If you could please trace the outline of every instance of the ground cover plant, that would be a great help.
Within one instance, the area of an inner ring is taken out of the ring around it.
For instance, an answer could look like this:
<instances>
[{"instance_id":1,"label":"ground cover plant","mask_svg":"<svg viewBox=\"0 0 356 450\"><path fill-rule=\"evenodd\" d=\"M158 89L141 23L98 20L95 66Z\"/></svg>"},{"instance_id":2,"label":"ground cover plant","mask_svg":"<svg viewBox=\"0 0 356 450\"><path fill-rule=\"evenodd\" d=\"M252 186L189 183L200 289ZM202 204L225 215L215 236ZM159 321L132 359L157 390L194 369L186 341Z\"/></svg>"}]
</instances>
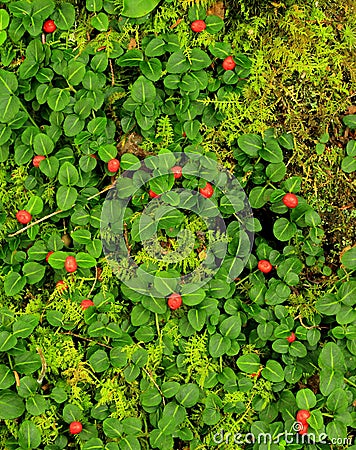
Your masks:
<instances>
[{"instance_id":1,"label":"ground cover plant","mask_svg":"<svg viewBox=\"0 0 356 450\"><path fill-rule=\"evenodd\" d=\"M356 374L356 293L355 200L356 142L355 72L356 12L353 2L307 2L152 0L94 0L78 1L18 0L0 4L0 236L1 242L0 301L0 449L194 449L354 449Z\"/></svg>"}]
</instances>

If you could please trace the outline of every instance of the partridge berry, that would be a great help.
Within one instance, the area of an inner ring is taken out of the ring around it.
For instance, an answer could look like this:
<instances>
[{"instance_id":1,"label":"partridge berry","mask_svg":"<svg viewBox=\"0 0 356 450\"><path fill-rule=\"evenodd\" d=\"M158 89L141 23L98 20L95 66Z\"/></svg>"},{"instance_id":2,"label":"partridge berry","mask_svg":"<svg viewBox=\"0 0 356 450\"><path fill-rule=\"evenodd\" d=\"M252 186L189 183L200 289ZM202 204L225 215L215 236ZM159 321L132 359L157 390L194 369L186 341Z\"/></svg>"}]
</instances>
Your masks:
<instances>
[{"instance_id":1,"label":"partridge berry","mask_svg":"<svg viewBox=\"0 0 356 450\"><path fill-rule=\"evenodd\" d=\"M288 194L285 194L282 200L285 206L286 206L289 208L293 208L297 207L298 203L298 199L296 195L291 193L286 193Z\"/></svg>"},{"instance_id":2,"label":"partridge berry","mask_svg":"<svg viewBox=\"0 0 356 450\"><path fill-rule=\"evenodd\" d=\"M149 196L152 198L157 198L160 196L154 192L155 191L149 190Z\"/></svg>"},{"instance_id":3,"label":"partridge berry","mask_svg":"<svg viewBox=\"0 0 356 450\"><path fill-rule=\"evenodd\" d=\"M76 271L77 269L77 263L75 257L72 256L68 256L65 260L64 266L66 271L70 273L72 273Z\"/></svg>"},{"instance_id":4,"label":"partridge berry","mask_svg":"<svg viewBox=\"0 0 356 450\"><path fill-rule=\"evenodd\" d=\"M175 166L170 170L172 170L174 178L177 179L179 179L182 175L182 167L180 166Z\"/></svg>"},{"instance_id":5,"label":"partridge berry","mask_svg":"<svg viewBox=\"0 0 356 450\"><path fill-rule=\"evenodd\" d=\"M291 332L290 336L289 336L286 338L290 344L291 343L294 342L296 340L296 336L294 332Z\"/></svg>"},{"instance_id":6,"label":"partridge berry","mask_svg":"<svg viewBox=\"0 0 356 450\"><path fill-rule=\"evenodd\" d=\"M260 260L258 263L258 269L262 272L266 274L267 273L271 272L271 271L273 267L271 263L267 260Z\"/></svg>"},{"instance_id":7,"label":"partridge berry","mask_svg":"<svg viewBox=\"0 0 356 450\"><path fill-rule=\"evenodd\" d=\"M46 157L42 155L37 155L33 158L32 162L34 167L38 168L40 164L40 162L46 159Z\"/></svg>"},{"instance_id":8,"label":"partridge berry","mask_svg":"<svg viewBox=\"0 0 356 450\"><path fill-rule=\"evenodd\" d=\"M182 299L181 295L177 294L178 293L174 293L170 295L168 299L168 305L171 310L175 310L179 308L182 304Z\"/></svg>"},{"instance_id":9,"label":"partridge berry","mask_svg":"<svg viewBox=\"0 0 356 450\"><path fill-rule=\"evenodd\" d=\"M222 64L223 69L227 71L230 70L234 70L236 66L236 64L231 56L227 56L229 57L225 58Z\"/></svg>"},{"instance_id":10,"label":"partridge berry","mask_svg":"<svg viewBox=\"0 0 356 450\"><path fill-rule=\"evenodd\" d=\"M85 299L81 301L81 306L82 310L85 310L91 306L94 306L94 302L92 300L88 299Z\"/></svg>"},{"instance_id":11,"label":"partridge berry","mask_svg":"<svg viewBox=\"0 0 356 450\"><path fill-rule=\"evenodd\" d=\"M49 19L45 21L43 25L43 31L46 33L53 33L56 29L57 28L54 21L50 19Z\"/></svg>"},{"instance_id":12,"label":"partridge berry","mask_svg":"<svg viewBox=\"0 0 356 450\"><path fill-rule=\"evenodd\" d=\"M214 191L212 186L211 184L207 182L205 187L204 188L200 188L199 191L203 197L208 198L209 198L213 195Z\"/></svg>"},{"instance_id":13,"label":"partridge berry","mask_svg":"<svg viewBox=\"0 0 356 450\"><path fill-rule=\"evenodd\" d=\"M32 217L30 213L28 211L24 210L21 210L17 212L16 217L17 221L22 224L27 224L31 221Z\"/></svg>"},{"instance_id":14,"label":"partridge berry","mask_svg":"<svg viewBox=\"0 0 356 450\"><path fill-rule=\"evenodd\" d=\"M120 167L120 163L119 160L115 159L111 159L108 163L107 167L108 167L109 172L110 172L114 173L118 171Z\"/></svg>"},{"instance_id":15,"label":"partridge berry","mask_svg":"<svg viewBox=\"0 0 356 450\"><path fill-rule=\"evenodd\" d=\"M206 28L206 23L202 20L196 20L191 23L191 27L192 31L193 31L197 33L204 31Z\"/></svg>"},{"instance_id":16,"label":"partridge berry","mask_svg":"<svg viewBox=\"0 0 356 450\"><path fill-rule=\"evenodd\" d=\"M76 421L75 422L71 422L69 426L69 430L70 434L78 434L82 431L83 427L81 423Z\"/></svg>"}]
</instances>

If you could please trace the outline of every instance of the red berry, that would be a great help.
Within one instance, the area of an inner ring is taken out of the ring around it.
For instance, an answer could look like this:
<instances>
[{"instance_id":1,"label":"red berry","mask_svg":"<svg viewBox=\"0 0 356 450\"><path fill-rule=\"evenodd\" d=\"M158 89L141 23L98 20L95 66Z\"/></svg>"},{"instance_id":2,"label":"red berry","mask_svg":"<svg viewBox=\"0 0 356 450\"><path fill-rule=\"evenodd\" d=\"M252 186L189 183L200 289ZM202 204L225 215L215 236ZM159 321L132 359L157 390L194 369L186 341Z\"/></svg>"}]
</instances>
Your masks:
<instances>
[{"instance_id":1,"label":"red berry","mask_svg":"<svg viewBox=\"0 0 356 450\"><path fill-rule=\"evenodd\" d=\"M179 308L182 304L182 299L181 295L177 294L178 293L174 293L170 295L168 299L168 305L171 310L175 310Z\"/></svg>"},{"instance_id":2,"label":"red berry","mask_svg":"<svg viewBox=\"0 0 356 450\"><path fill-rule=\"evenodd\" d=\"M260 260L258 263L258 268L261 272L266 273L270 273L273 268L272 264L267 260Z\"/></svg>"},{"instance_id":3,"label":"red berry","mask_svg":"<svg viewBox=\"0 0 356 450\"><path fill-rule=\"evenodd\" d=\"M68 256L65 261L64 266L67 272L72 273L76 271L77 269L77 263L75 257L71 256Z\"/></svg>"},{"instance_id":4,"label":"red berry","mask_svg":"<svg viewBox=\"0 0 356 450\"><path fill-rule=\"evenodd\" d=\"M303 424L307 424L307 419L310 418L311 415L309 411L307 410L299 410L297 413L296 417L296 421L301 423Z\"/></svg>"},{"instance_id":5,"label":"red berry","mask_svg":"<svg viewBox=\"0 0 356 450\"><path fill-rule=\"evenodd\" d=\"M302 423L299 431L298 431L300 435L304 435L307 434L308 430L308 424L306 423Z\"/></svg>"},{"instance_id":6,"label":"red berry","mask_svg":"<svg viewBox=\"0 0 356 450\"><path fill-rule=\"evenodd\" d=\"M81 423L82 422L78 422L74 421L76 422L71 422L69 426L69 430L70 434L78 434L82 431L83 427Z\"/></svg>"},{"instance_id":7,"label":"red berry","mask_svg":"<svg viewBox=\"0 0 356 450\"><path fill-rule=\"evenodd\" d=\"M259 378L261 374L262 373L259 372L251 374L251 377L254 377Z\"/></svg>"},{"instance_id":8,"label":"red berry","mask_svg":"<svg viewBox=\"0 0 356 450\"><path fill-rule=\"evenodd\" d=\"M286 193L288 194L285 194L282 200L286 207L287 206L289 208L293 208L297 207L298 203L298 199L296 195L291 193Z\"/></svg>"},{"instance_id":9,"label":"red berry","mask_svg":"<svg viewBox=\"0 0 356 450\"><path fill-rule=\"evenodd\" d=\"M47 263L49 259L49 258L54 252L55 251L49 251L46 256L45 258Z\"/></svg>"},{"instance_id":10,"label":"red berry","mask_svg":"<svg viewBox=\"0 0 356 450\"><path fill-rule=\"evenodd\" d=\"M81 306L83 310L85 310L91 306L94 306L94 302L92 300L88 299L85 299L81 301Z\"/></svg>"},{"instance_id":11,"label":"red berry","mask_svg":"<svg viewBox=\"0 0 356 450\"><path fill-rule=\"evenodd\" d=\"M227 71L228 70L234 70L234 69L236 66L236 64L231 56L227 56L229 57L225 58L222 64L223 69Z\"/></svg>"},{"instance_id":12,"label":"red berry","mask_svg":"<svg viewBox=\"0 0 356 450\"><path fill-rule=\"evenodd\" d=\"M53 20L49 19L50 20L46 20L43 25L43 31L47 33L53 33L56 29L57 28Z\"/></svg>"},{"instance_id":13,"label":"red berry","mask_svg":"<svg viewBox=\"0 0 356 450\"><path fill-rule=\"evenodd\" d=\"M159 196L159 195L155 193L155 192L150 189L149 192L149 196L152 198L158 198Z\"/></svg>"},{"instance_id":14,"label":"red berry","mask_svg":"<svg viewBox=\"0 0 356 450\"><path fill-rule=\"evenodd\" d=\"M56 288L58 288L62 290L66 290L67 288L67 286L63 280L59 280L56 284Z\"/></svg>"},{"instance_id":15,"label":"red berry","mask_svg":"<svg viewBox=\"0 0 356 450\"><path fill-rule=\"evenodd\" d=\"M294 342L296 340L296 336L294 332L291 332L291 335L286 338L290 344L291 343Z\"/></svg>"},{"instance_id":16,"label":"red berry","mask_svg":"<svg viewBox=\"0 0 356 450\"><path fill-rule=\"evenodd\" d=\"M119 160L115 159L111 159L108 163L108 168L109 172L116 172L118 171L120 167L120 163Z\"/></svg>"},{"instance_id":17,"label":"red berry","mask_svg":"<svg viewBox=\"0 0 356 450\"><path fill-rule=\"evenodd\" d=\"M17 219L19 223L23 224L27 224L31 221L32 217L30 213L28 211L24 210L19 210L16 215L16 219Z\"/></svg>"},{"instance_id":18,"label":"red berry","mask_svg":"<svg viewBox=\"0 0 356 450\"><path fill-rule=\"evenodd\" d=\"M214 190L211 184L207 182L205 187L204 188L200 188L199 191L203 197L208 198L209 198L213 195L214 191Z\"/></svg>"},{"instance_id":19,"label":"red berry","mask_svg":"<svg viewBox=\"0 0 356 450\"><path fill-rule=\"evenodd\" d=\"M36 155L33 159L32 161L33 165L33 166L38 168L40 164L41 161L46 159L46 157L42 155Z\"/></svg>"},{"instance_id":20,"label":"red berry","mask_svg":"<svg viewBox=\"0 0 356 450\"><path fill-rule=\"evenodd\" d=\"M201 32L206 29L206 23L202 20L196 20L191 23L191 27L192 31L197 32Z\"/></svg>"},{"instance_id":21,"label":"red berry","mask_svg":"<svg viewBox=\"0 0 356 450\"><path fill-rule=\"evenodd\" d=\"M182 167L180 166L175 166L171 169L173 173L175 179L179 179L182 175Z\"/></svg>"}]
</instances>

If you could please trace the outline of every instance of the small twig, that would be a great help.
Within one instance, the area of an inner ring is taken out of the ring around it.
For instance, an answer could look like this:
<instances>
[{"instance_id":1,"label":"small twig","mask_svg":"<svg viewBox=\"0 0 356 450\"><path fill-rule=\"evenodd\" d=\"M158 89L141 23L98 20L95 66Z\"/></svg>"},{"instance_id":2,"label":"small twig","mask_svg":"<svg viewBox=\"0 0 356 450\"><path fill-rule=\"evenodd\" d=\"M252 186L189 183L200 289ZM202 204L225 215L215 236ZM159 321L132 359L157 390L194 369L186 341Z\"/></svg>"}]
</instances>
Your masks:
<instances>
[{"instance_id":1,"label":"small twig","mask_svg":"<svg viewBox=\"0 0 356 450\"><path fill-rule=\"evenodd\" d=\"M25 231L30 228L37 224L42 222L53 216L54 216L64 211L60 210L58 210L44 217L43 217L21 229L16 232L9 235L7 236L9 237L13 237L24 232Z\"/></svg>"},{"instance_id":2,"label":"small twig","mask_svg":"<svg viewBox=\"0 0 356 450\"><path fill-rule=\"evenodd\" d=\"M13 371L16 382L16 386L19 387L20 387L20 378L18 372L14 370L15 371Z\"/></svg>"},{"instance_id":3,"label":"small twig","mask_svg":"<svg viewBox=\"0 0 356 450\"><path fill-rule=\"evenodd\" d=\"M111 58L110 60L109 58L109 62L111 73L111 85L114 86L115 84L115 79L113 67Z\"/></svg>"},{"instance_id":4,"label":"small twig","mask_svg":"<svg viewBox=\"0 0 356 450\"><path fill-rule=\"evenodd\" d=\"M61 332L61 334L73 336L86 341L93 342L97 345L110 349L112 349L112 347L108 345L101 343L89 338L84 337L74 333L70 332Z\"/></svg>"},{"instance_id":5,"label":"small twig","mask_svg":"<svg viewBox=\"0 0 356 450\"><path fill-rule=\"evenodd\" d=\"M165 402L165 400L164 395L160 388L156 382L153 378L151 374L143 367L142 368L145 373L146 373L157 389L161 395L162 397L163 405L167 404Z\"/></svg>"},{"instance_id":6,"label":"small twig","mask_svg":"<svg viewBox=\"0 0 356 450\"><path fill-rule=\"evenodd\" d=\"M183 20L182 18L181 18L177 20L174 24L170 26L170 29L173 29L179 25Z\"/></svg>"},{"instance_id":7,"label":"small twig","mask_svg":"<svg viewBox=\"0 0 356 450\"><path fill-rule=\"evenodd\" d=\"M295 318L299 319L300 322L303 327L309 330L311 329L318 328L318 326L314 325L316 326L307 326L303 323L301 315L299 315Z\"/></svg>"},{"instance_id":8,"label":"small twig","mask_svg":"<svg viewBox=\"0 0 356 450\"><path fill-rule=\"evenodd\" d=\"M92 286L88 294L88 297L90 297L93 291L97 281L98 277L98 267L95 267L95 278Z\"/></svg>"},{"instance_id":9,"label":"small twig","mask_svg":"<svg viewBox=\"0 0 356 450\"><path fill-rule=\"evenodd\" d=\"M37 378L37 382L40 384L42 383L46 373L47 366L42 350L39 348L36 349L41 359L42 367L40 375L38 379Z\"/></svg>"},{"instance_id":10,"label":"small twig","mask_svg":"<svg viewBox=\"0 0 356 450\"><path fill-rule=\"evenodd\" d=\"M24 232L35 225L40 223L54 216L63 212L63 210L58 210L54 212L37 220L37 221L30 223L30 224L14 233L8 235L8 237L13 237ZM108 186L101 191L96 194L93 195L87 199L89 201L114 187L116 183L113 183L109 186ZM74 207L75 205L71 206Z\"/></svg>"}]
</instances>

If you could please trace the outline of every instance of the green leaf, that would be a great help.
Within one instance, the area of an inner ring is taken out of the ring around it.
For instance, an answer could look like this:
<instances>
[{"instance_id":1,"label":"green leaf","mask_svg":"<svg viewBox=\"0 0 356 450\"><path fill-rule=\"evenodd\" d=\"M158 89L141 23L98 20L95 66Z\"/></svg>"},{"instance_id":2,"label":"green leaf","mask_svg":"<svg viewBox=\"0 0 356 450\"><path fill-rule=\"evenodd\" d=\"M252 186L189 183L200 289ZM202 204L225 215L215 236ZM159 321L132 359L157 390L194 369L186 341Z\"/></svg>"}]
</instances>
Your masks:
<instances>
[{"instance_id":1,"label":"green leaf","mask_svg":"<svg viewBox=\"0 0 356 450\"><path fill-rule=\"evenodd\" d=\"M35 395L28 398L26 402L26 409L28 413L34 416L38 416L44 414L47 408L48 408L48 404L46 400L42 395L36 394Z\"/></svg>"},{"instance_id":2,"label":"green leaf","mask_svg":"<svg viewBox=\"0 0 356 450\"><path fill-rule=\"evenodd\" d=\"M349 173L356 171L356 158L351 156L345 156L347 157L343 158L341 165L341 168L344 172Z\"/></svg>"},{"instance_id":3,"label":"green leaf","mask_svg":"<svg viewBox=\"0 0 356 450\"><path fill-rule=\"evenodd\" d=\"M232 316L223 320L220 325L219 328L222 335L229 338L230 339L235 339L240 335L241 329L241 320L240 315L235 315L237 316Z\"/></svg>"},{"instance_id":4,"label":"green leaf","mask_svg":"<svg viewBox=\"0 0 356 450\"><path fill-rule=\"evenodd\" d=\"M185 407L190 408L195 405L198 401L199 400L200 392L198 386L194 383L189 383L187 384L181 385L178 392L175 397L178 402Z\"/></svg>"},{"instance_id":5,"label":"green leaf","mask_svg":"<svg viewBox=\"0 0 356 450\"><path fill-rule=\"evenodd\" d=\"M190 306L195 306L201 303L205 298L206 294L204 289L199 288L190 293L185 293L186 289L190 289L189 288L189 286L186 288L183 285L182 292L182 298L183 304Z\"/></svg>"},{"instance_id":6,"label":"green leaf","mask_svg":"<svg viewBox=\"0 0 356 450\"><path fill-rule=\"evenodd\" d=\"M34 284L39 282L44 277L45 271L45 267L41 264L34 262L27 262L23 267L23 272L26 277L27 282L30 284Z\"/></svg>"},{"instance_id":7,"label":"green leaf","mask_svg":"<svg viewBox=\"0 0 356 450\"><path fill-rule=\"evenodd\" d=\"M174 52L169 58L167 64L166 69L168 73L179 74L183 73L189 70L190 66L190 65L184 54L182 50L181 50Z\"/></svg>"},{"instance_id":8,"label":"green leaf","mask_svg":"<svg viewBox=\"0 0 356 450\"><path fill-rule=\"evenodd\" d=\"M26 338L30 336L39 323L39 317L36 315L32 314L27 314L22 316L21 316L14 322L13 327L13 332L14 336L24 338Z\"/></svg>"},{"instance_id":9,"label":"green leaf","mask_svg":"<svg viewBox=\"0 0 356 450\"><path fill-rule=\"evenodd\" d=\"M344 266L348 269L355 270L356 268L356 247L354 247L344 253L343 254L341 257L341 261Z\"/></svg>"},{"instance_id":10,"label":"green leaf","mask_svg":"<svg viewBox=\"0 0 356 450\"><path fill-rule=\"evenodd\" d=\"M5 278L4 285L5 294L9 296L13 296L19 293L24 287L26 283L26 278L21 276L19 273L15 272L11 272L7 274Z\"/></svg>"},{"instance_id":11,"label":"green leaf","mask_svg":"<svg viewBox=\"0 0 356 450\"><path fill-rule=\"evenodd\" d=\"M160 60L156 58L153 58L146 61L144 61L140 62L140 69L143 74L144 75L150 80L155 82L159 80L162 74L162 64Z\"/></svg>"},{"instance_id":12,"label":"green leaf","mask_svg":"<svg viewBox=\"0 0 356 450\"><path fill-rule=\"evenodd\" d=\"M255 373L259 370L260 366L260 359L258 355L254 354L247 354L239 357L236 362L237 367L242 371L250 374Z\"/></svg>"},{"instance_id":13,"label":"green leaf","mask_svg":"<svg viewBox=\"0 0 356 450\"><path fill-rule=\"evenodd\" d=\"M83 414L81 409L77 405L71 404L66 404L63 409L63 419L66 423L70 423L74 421L80 421L82 417Z\"/></svg>"},{"instance_id":14,"label":"green leaf","mask_svg":"<svg viewBox=\"0 0 356 450\"><path fill-rule=\"evenodd\" d=\"M25 410L25 406L21 398L16 394L9 390L5 390L0 393L0 420L10 420L18 418L23 414Z\"/></svg>"},{"instance_id":15,"label":"green leaf","mask_svg":"<svg viewBox=\"0 0 356 450\"><path fill-rule=\"evenodd\" d=\"M271 181L273 182L277 182L281 181L285 177L287 169L284 163L280 162L281 163L271 163L267 165L266 170L266 174Z\"/></svg>"},{"instance_id":16,"label":"green leaf","mask_svg":"<svg viewBox=\"0 0 356 450\"><path fill-rule=\"evenodd\" d=\"M259 154L264 160L269 162L272 163L278 163L283 161L283 153L279 145L277 140L273 138L266 140L264 147L263 148L259 150Z\"/></svg>"},{"instance_id":17,"label":"green leaf","mask_svg":"<svg viewBox=\"0 0 356 450\"><path fill-rule=\"evenodd\" d=\"M296 396L296 400L298 408L301 409L309 410L313 408L316 404L316 399L315 395L310 389L306 388L307 389L302 389L297 392Z\"/></svg>"},{"instance_id":18,"label":"green leaf","mask_svg":"<svg viewBox=\"0 0 356 450\"><path fill-rule=\"evenodd\" d=\"M342 388L344 383L343 382L344 373L340 370L334 370L330 368L323 368L320 372L320 383L319 388L321 393L325 396L327 396L337 389Z\"/></svg>"},{"instance_id":19,"label":"green leaf","mask_svg":"<svg viewBox=\"0 0 356 450\"><path fill-rule=\"evenodd\" d=\"M52 88L48 96L47 101L48 104L50 108L54 111L61 111L66 108L70 101L70 94L67 90L63 89L56 88Z\"/></svg>"},{"instance_id":20,"label":"green leaf","mask_svg":"<svg viewBox=\"0 0 356 450\"><path fill-rule=\"evenodd\" d=\"M217 16L213 15L207 15L209 16L205 19L206 27L206 31L211 34L215 34L222 30L224 26L224 20L221 18Z\"/></svg>"},{"instance_id":21,"label":"green leaf","mask_svg":"<svg viewBox=\"0 0 356 450\"><path fill-rule=\"evenodd\" d=\"M205 324L206 320L207 314L205 310L197 309L190 309L188 312L188 320L191 326L197 331L201 331Z\"/></svg>"},{"instance_id":22,"label":"green leaf","mask_svg":"<svg viewBox=\"0 0 356 450\"><path fill-rule=\"evenodd\" d=\"M26 205L25 209L31 214L34 215L40 214L42 212L43 208L43 201L40 197L33 195L35 196L32 196Z\"/></svg>"},{"instance_id":23,"label":"green leaf","mask_svg":"<svg viewBox=\"0 0 356 450\"><path fill-rule=\"evenodd\" d=\"M113 439L118 438L120 438L123 432L123 427L121 423L118 419L114 418L108 418L104 420L103 424L103 428L104 434L108 437Z\"/></svg>"},{"instance_id":24,"label":"green leaf","mask_svg":"<svg viewBox=\"0 0 356 450\"><path fill-rule=\"evenodd\" d=\"M60 186L58 189L56 196L56 201L59 208L59 209L63 210L67 210L72 208L76 201L78 196L78 194L75 188L66 186Z\"/></svg>"},{"instance_id":25,"label":"green leaf","mask_svg":"<svg viewBox=\"0 0 356 450\"><path fill-rule=\"evenodd\" d=\"M341 370L345 369L345 362L343 354L341 349L338 345L333 342L328 342L322 349L319 356L318 361L320 368L324 369Z\"/></svg>"},{"instance_id":26,"label":"green leaf","mask_svg":"<svg viewBox=\"0 0 356 450\"><path fill-rule=\"evenodd\" d=\"M48 178L53 178L55 177L57 173L59 168L59 164L58 160L55 156L51 156L40 162L39 168L41 172L45 174Z\"/></svg>"},{"instance_id":27,"label":"green leaf","mask_svg":"<svg viewBox=\"0 0 356 450\"><path fill-rule=\"evenodd\" d=\"M150 101L154 101L156 97L156 89L153 83L145 78L144 76L140 76L135 82L132 87L131 95L134 101L140 104L143 104Z\"/></svg>"},{"instance_id":28,"label":"green leaf","mask_svg":"<svg viewBox=\"0 0 356 450\"><path fill-rule=\"evenodd\" d=\"M263 147L263 143L262 139L259 135L253 134L244 134L238 138L238 144L241 150L249 156L254 158L258 156L259 152L261 151Z\"/></svg>"},{"instance_id":29,"label":"green leaf","mask_svg":"<svg viewBox=\"0 0 356 450\"><path fill-rule=\"evenodd\" d=\"M90 24L97 30L102 32L107 30L109 26L109 19L107 15L105 13L101 12L99 14L95 16L90 20Z\"/></svg>"},{"instance_id":30,"label":"green leaf","mask_svg":"<svg viewBox=\"0 0 356 450\"><path fill-rule=\"evenodd\" d=\"M86 68L84 64L80 62L73 59L71 59L68 64L65 77L67 81L70 85L75 86L81 83L83 79L86 72Z\"/></svg>"},{"instance_id":31,"label":"green leaf","mask_svg":"<svg viewBox=\"0 0 356 450\"><path fill-rule=\"evenodd\" d=\"M15 382L15 378L13 373L10 369L10 368L3 364L0 364L0 390L4 390L12 386Z\"/></svg>"},{"instance_id":32,"label":"green leaf","mask_svg":"<svg viewBox=\"0 0 356 450\"><path fill-rule=\"evenodd\" d=\"M268 197L267 187L266 186L260 187L262 186L255 186L251 191L249 195L249 199L251 207L257 209L261 208L267 203Z\"/></svg>"},{"instance_id":33,"label":"green leaf","mask_svg":"<svg viewBox=\"0 0 356 450\"><path fill-rule=\"evenodd\" d=\"M190 55L191 69L194 71L205 69L211 64L211 60L206 52L198 48L193 48Z\"/></svg>"},{"instance_id":34,"label":"green leaf","mask_svg":"<svg viewBox=\"0 0 356 450\"><path fill-rule=\"evenodd\" d=\"M224 337L218 333L216 333L210 337L209 342L209 354L214 358L218 358L222 356L229 350L231 346L231 342L229 338L225 337Z\"/></svg>"},{"instance_id":35,"label":"green leaf","mask_svg":"<svg viewBox=\"0 0 356 450\"><path fill-rule=\"evenodd\" d=\"M78 183L79 179L79 175L77 170L74 166L74 165L67 161L61 165L58 176L58 180L61 185L66 186L72 186Z\"/></svg>"},{"instance_id":36,"label":"green leaf","mask_svg":"<svg viewBox=\"0 0 356 450\"><path fill-rule=\"evenodd\" d=\"M42 133L38 133L34 138L33 145L34 150L37 155L46 155L50 154L53 150L54 148L54 144L52 139L47 135Z\"/></svg>"},{"instance_id":37,"label":"green leaf","mask_svg":"<svg viewBox=\"0 0 356 450\"><path fill-rule=\"evenodd\" d=\"M166 51L165 46L166 48L166 43L160 38L153 38L148 44L145 50L145 52L146 56L150 57L154 57L163 55Z\"/></svg>"},{"instance_id":38,"label":"green leaf","mask_svg":"<svg viewBox=\"0 0 356 450\"><path fill-rule=\"evenodd\" d=\"M0 12L0 30L5 30L8 26L10 21L10 17L8 13L5 9L1 9Z\"/></svg>"},{"instance_id":39,"label":"green leaf","mask_svg":"<svg viewBox=\"0 0 356 450\"><path fill-rule=\"evenodd\" d=\"M343 118L343 123L348 127L353 130L354 129L356 129L356 115L348 115Z\"/></svg>"},{"instance_id":40,"label":"green leaf","mask_svg":"<svg viewBox=\"0 0 356 450\"><path fill-rule=\"evenodd\" d=\"M139 66L141 61L143 61L143 54L140 50L134 49L130 50L127 51L127 52L117 59L117 64L122 67L130 67Z\"/></svg>"},{"instance_id":41,"label":"green leaf","mask_svg":"<svg viewBox=\"0 0 356 450\"><path fill-rule=\"evenodd\" d=\"M90 268L95 266L96 264L96 259L91 256L88 254L83 252L79 252L76 256L76 260L79 268Z\"/></svg>"},{"instance_id":42,"label":"green leaf","mask_svg":"<svg viewBox=\"0 0 356 450\"><path fill-rule=\"evenodd\" d=\"M347 410L348 406L348 400L347 395L344 389L339 388L339 389L334 390L329 396L327 400L327 408L331 411L335 412L339 412Z\"/></svg>"},{"instance_id":43,"label":"green leaf","mask_svg":"<svg viewBox=\"0 0 356 450\"><path fill-rule=\"evenodd\" d=\"M144 16L148 14L156 8L160 1L161 0L123 0L123 6L122 15L126 17L134 18L138 18Z\"/></svg>"},{"instance_id":44,"label":"green leaf","mask_svg":"<svg viewBox=\"0 0 356 450\"><path fill-rule=\"evenodd\" d=\"M103 6L103 1L101 0L86 0L86 9L89 11L93 12L97 12L101 10Z\"/></svg>"},{"instance_id":45,"label":"green leaf","mask_svg":"<svg viewBox=\"0 0 356 450\"><path fill-rule=\"evenodd\" d=\"M58 5L55 12L54 20L58 29L65 30L69 30L73 27L75 20L75 9L73 5L69 3L63 3L59 5Z\"/></svg>"},{"instance_id":46,"label":"green leaf","mask_svg":"<svg viewBox=\"0 0 356 450\"><path fill-rule=\"evenodd\" d=\"M266 365L264 369L262 371L262 376L269 381L276 383L281 383L284 379L284 372L282 366L276 361L272 360L268 360Z\"/></svg>"},{"instance_id":47,"label":"green leaf","mask_svg":"<svg viewBox=\"0 0 356 450\"><path fill-rule=\"evenodd\" d=\"M7 331L1 331L0 334L0 352L6 352L16 346L17 340L17 338L12 334Z\"/></svg>"},{"instance_id":48,"label":"green leaf","mask_svg":"<svg viewBox=\"0 0 356 450\"><path fill-rule=\"evenodd\" d=\"M40 356L36 353L28 351L24 351L19 355L15 357L15 366L14 366L16 371L22 374L29 375L41 368L42 364Z\"/></svg>"},{"instance_id":49,"label":"green leaf","mask_svg":"<svg viewBox=\"0 0 356 450\"><path fill-rule=\"evenodd\" d=\"M97 350L94 354L93 353L89 359L89 362L95 372L99 373L103 372L109 368L110 364L110 362L106 352L103 350Z\"/></svg>"},{"instance_id":50,"label":"green leaf","mask_svg":"<svg viewBox=\"0 0 356 450\"><path fill-rule=\"evenodd\" d=\"M290 222L288 219L284 218L278 218L274 224L273 229L274 236L279 240L284 242L289 240L296 234L297 230L297 228L295 224Z\"/></svg>"},{"instance_id":51,"label":"green leaf","mask_svg":"<svg viewBox=\"0 0 356 450\"><path fill-rule=\"evenodd\" d=\"M64 132L66 136L71 137L75 136L80 133L83 129L85 125L85 121L81 119L79 115L73 114L69 114L65 119L63 126Z\"/></svg>"}]
</instances>

